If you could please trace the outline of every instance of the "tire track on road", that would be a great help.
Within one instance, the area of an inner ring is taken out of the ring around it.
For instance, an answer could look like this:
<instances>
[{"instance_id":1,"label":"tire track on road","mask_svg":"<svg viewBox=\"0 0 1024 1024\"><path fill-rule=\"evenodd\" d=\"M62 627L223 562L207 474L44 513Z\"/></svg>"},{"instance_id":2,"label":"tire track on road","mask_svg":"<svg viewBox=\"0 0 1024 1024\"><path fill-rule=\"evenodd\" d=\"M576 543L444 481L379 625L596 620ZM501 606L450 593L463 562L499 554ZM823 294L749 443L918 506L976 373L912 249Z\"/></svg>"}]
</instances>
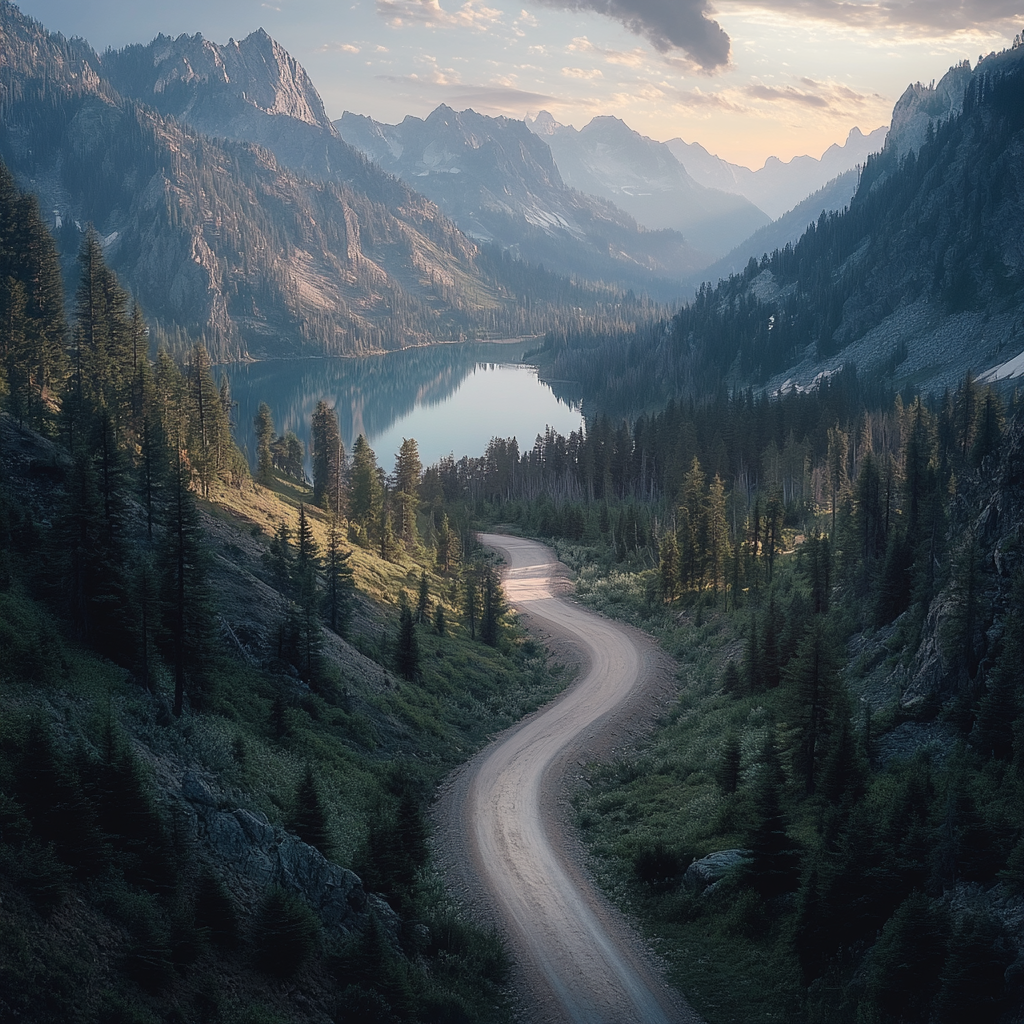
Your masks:
<instances>
[{"instance_id":1,"label":"tire track on road","mask_svg":"<svg viewBox=\"0 0 1024 1024\"><path fill-rule=\"evenodd\" d=\"M486 903L509 939L522 977L522 989L530 1020L576 1024L699 1024L699 1018L663 980L653 958L619 913L603 899L569 853L572 842L557 800L570 764L593 757L622 719L651 718L636 708L651 686L651 644L638 644L629 628L600 617L560 597L554 590L558 565L549 549L535 542L499 535L481 535L481 542L502 552L507 563L503 582L507 599L536 628L572 642L586 659L585 675L553 703L502 736L467 765L443 799L442 826L446 845L476 902Z\"/></svg>"}]
</instances>

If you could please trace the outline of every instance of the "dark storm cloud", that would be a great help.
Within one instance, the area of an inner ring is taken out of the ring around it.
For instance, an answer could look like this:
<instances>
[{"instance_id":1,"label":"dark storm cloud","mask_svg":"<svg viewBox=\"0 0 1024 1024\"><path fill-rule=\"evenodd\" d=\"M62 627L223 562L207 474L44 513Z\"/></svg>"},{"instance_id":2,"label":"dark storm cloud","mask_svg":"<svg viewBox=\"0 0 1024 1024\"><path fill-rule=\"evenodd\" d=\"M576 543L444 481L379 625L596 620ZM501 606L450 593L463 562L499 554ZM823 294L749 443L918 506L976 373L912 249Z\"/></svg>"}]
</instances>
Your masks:
<instances>
[{"instance_id":1,"label":"dark storm cloud","mask_svg":"<svg viewBox=\"0 0 1024 1024\"><path fill-rule=\"evenodd\" d=\"M708 5L704 0L541 0L546 6L575 11L590 11L618 20L630 31L647 39L662 54L674 49L682 50L697 64L709 71L727 64L730 51L730 39L718 23L707 17Z\"/></svg>"}]
</instances>

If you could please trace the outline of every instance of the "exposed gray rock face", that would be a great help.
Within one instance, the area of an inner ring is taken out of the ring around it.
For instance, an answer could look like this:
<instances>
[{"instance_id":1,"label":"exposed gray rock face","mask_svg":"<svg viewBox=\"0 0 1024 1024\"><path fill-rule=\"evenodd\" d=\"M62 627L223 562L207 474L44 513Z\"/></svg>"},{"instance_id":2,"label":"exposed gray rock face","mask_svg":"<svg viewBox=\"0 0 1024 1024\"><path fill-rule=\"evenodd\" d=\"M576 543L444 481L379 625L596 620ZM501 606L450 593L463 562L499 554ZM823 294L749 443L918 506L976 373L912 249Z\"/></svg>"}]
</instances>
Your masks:
<instances>
[{"instance_id":1,"label":"exposed gray rock face","mask_svg":"<svg viewBox=\"0 0 1024 1024\"><path fill-rule=\"evenodd\" d=\"M909 86L894 107L891 126L886 141L886 148L895 150L901 158L911 151L917 152L925 141L929 122L935 125L962 111L966 92L972 80L977 81L981 76L997 74L1003 66L1020 60L1022 47L1015 47L997 54L993 53L980 60L973 70L968 60L951 67L939 81L926 86L919 82Z\"/></svg>"},{"instance_id":2,"label":"exposed gray rock face","mask_svg":"<svg viewBox=\"0 0 1024 1024\"><path fill-rule=\"evenodd\" d=\"M399 920L388 904L378 896L366 893L358 875L327 860L318 850L271 823L262 815L243 808L222 809L216 796L197 773L187 770L182 778L178 798L179 821L183 821L198 858L207 862L246 908L253 911L269 886L279 885L300 895L318 916L328 932L338 939L363 931L371 912L375 913L387 933L396 934Z\"/></svg>"},{"instance_id":3,"label":"exposed gray rock face","mask_svg":"<svg viewBox=\"0 0 1024 1024\"><path fill-rule=\"evenodd\" d=\"M302 66L261 28L239 42L232 39L223 47L197 34L193 36L182 35L175 39L161 35L141 51L152 61L152 91L158 95L182 86L222 84L231 92L266 113L285 115L334 133L318 93Z\"/></svg>"},{"instance_id":4,"label":"exposed gray rock face","mask_svg":"<svg viewBox=\"0 0 1024 1024\"><path fill-rule=\"evenodd\" d=\"M730 872L746 862L750 852L742 849L731 849L715 852L691 863L683 877L683 887L694 892L703 892L723 878Z\"/></svg>"},{"instance_id":5,"label":"exposed gray rock face","mask_svg":"<svg viewBox=\"0 0 1024 1024\"><path fill-rule=\"evenodd\" d=\"M972 76L969 62L964 62L949 69L939 82L926 86L921 83L916 83L909 86L894 107L891 127L886 143L887 147L894 149L902 157L912 150L916 152L925 141L928 123L934 124L961 110L965 93Z\"/></svg>"}]
</instances>

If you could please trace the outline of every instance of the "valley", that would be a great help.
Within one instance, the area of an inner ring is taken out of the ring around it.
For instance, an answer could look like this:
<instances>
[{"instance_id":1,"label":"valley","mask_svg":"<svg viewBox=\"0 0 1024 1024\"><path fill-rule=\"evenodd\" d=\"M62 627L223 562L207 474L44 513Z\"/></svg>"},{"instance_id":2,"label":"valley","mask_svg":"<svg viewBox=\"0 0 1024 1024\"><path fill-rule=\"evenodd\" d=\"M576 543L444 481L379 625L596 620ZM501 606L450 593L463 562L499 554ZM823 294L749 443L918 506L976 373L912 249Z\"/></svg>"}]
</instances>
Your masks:
<instances>
[{"instance_id":1,"label":"valley","mask_svg":"<svg viewBox=\"0 0 1024 1024\"><path fill-rule=\"evenodd\" d=\"M735 84L747 51L680 46L679 31L578 9L645 39L659 70L636 97L620 84L649 58L575 35L559 57L537 44L504 80L475 88L423 53L397 75L387 45L316 42L342 64L358 57L381 91L413 89L420 114L388 119L350 112L262 27L221 45L198 31L98 49L52 30L0 0L0 989L0 1018L52 1024L458 1024L650 1021L1019 1024L1024 1020L1024 414L1016 385L1024 367L1024 36L901 92L887 128L847 128L879 98L814 76ZM750 169L677 136L661 143L618 116L643 102L737 119L814 109L842 143ZM499 33L497 8L375 5L388 41L465 33L513 51L534 28L525 9ZM550 61L566 88L592 92L573 125L553 85L518 88ZM511 94L540 112L511 117L499 100Z\"/></svg>"}]
</instances>

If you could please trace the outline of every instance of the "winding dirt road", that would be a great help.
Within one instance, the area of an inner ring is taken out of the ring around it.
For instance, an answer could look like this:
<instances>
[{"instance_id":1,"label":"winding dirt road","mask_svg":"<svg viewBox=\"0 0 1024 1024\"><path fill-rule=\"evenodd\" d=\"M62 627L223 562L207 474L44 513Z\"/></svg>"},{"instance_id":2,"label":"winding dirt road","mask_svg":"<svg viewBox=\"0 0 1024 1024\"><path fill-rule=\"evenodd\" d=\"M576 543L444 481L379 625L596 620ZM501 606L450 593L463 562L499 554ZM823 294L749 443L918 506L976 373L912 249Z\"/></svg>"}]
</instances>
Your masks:
<instances>
[{"instance_id":1,"label":"winding dirt road","mask_svg":"<svg viewBox=\"0 0 1024 1024\"><path fill-rule=\"evenodd\" d=\"M442 799L441 837L474 902L488 907L510 941L520 976L525 1012L530 1021L598 1024L699 1024L699 1019L663 981L650 955L620 914L601 897L579 867L580 849L567 828L564 795L568 770L608 749L608 745L652 719L666 693L657 651L636 632L572 604L556 594L557 564L550 550L534 542L500 535L481 535L481 542L502 552L507 564L504 582L507 598L534 630L576 645L587 666L586 674L559 699L507 732L466 766Z\"/></svg>"}]
</instances>

